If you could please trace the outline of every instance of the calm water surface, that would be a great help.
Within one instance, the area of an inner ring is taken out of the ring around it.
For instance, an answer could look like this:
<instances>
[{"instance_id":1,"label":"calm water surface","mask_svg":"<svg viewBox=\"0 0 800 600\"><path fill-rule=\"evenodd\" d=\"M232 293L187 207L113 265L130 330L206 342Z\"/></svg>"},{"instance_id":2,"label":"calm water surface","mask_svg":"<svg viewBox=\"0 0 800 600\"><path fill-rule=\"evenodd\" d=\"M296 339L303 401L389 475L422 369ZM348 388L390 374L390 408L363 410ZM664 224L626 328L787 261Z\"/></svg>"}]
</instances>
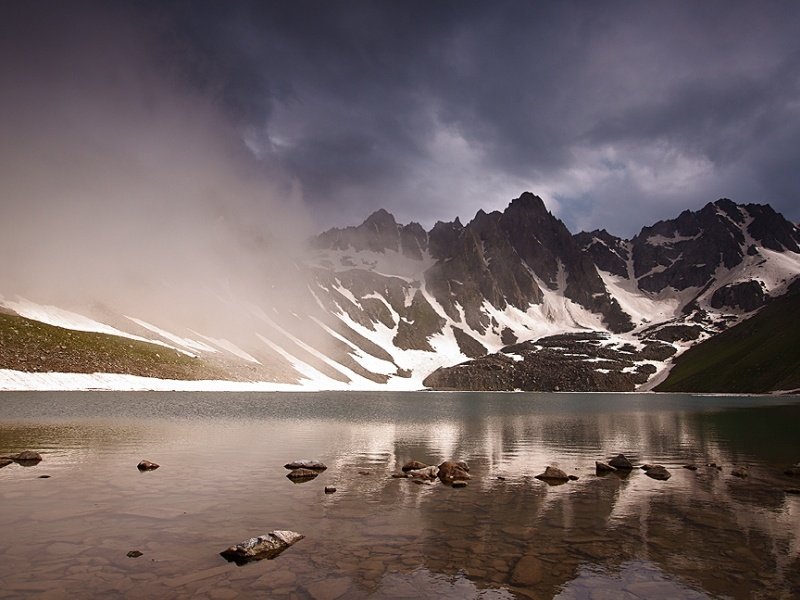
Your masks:
<instances>
[{"instance_id":1,"label":"calm water surface","mask_svg":"<svg viewBox=\"0 0 800 600\"><path fill-rule=\"evenodd\" d=\"M0 598L460 598L800 598L800 498L783 490L800 486L800 480L781 474L787 466L800 461L800 398L691 397L686 395L377 393L373 394L0 393L0 455L33 448L45 457L35 468L11 464L0 471ZM217 555L228 545L276 529L291 529L307 536L277 558L237 567ZM412 457L432 465L447 459L468 461L472 478L464 490L389 477ZM638 469L626 476L595 476L593 463L621 452L638 462L661 463L673 473L668 482L654 481ZM302 457L322 460L330 468L310 483L292 484L282 464ZM554 487L533 478L550 464L580 478ZM163 465L156 471L140 474L135 465L144 457ZM735 464L750 467L746 480L730 475ZM134 548L144 553L139 559L125 557ZM688 462L700 466L695 472L681 468ZM336 494L324 495L324 486L336 486Z\"/></svg>"}]
</instances>

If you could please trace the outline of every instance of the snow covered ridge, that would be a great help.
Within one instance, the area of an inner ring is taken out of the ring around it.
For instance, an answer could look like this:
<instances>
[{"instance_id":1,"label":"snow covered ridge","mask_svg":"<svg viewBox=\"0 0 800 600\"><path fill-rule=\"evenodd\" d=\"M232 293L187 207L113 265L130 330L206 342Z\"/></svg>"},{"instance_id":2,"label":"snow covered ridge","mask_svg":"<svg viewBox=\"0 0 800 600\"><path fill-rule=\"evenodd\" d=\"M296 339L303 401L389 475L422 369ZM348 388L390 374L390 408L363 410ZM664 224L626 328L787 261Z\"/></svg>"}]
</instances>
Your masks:
<instances>
[{"instance_id":1,"label":"snow covered ridge","mask_svg":"<svg viewBox=\"0 0 800 600\"><path fill-rule=\"evenodd\" d=\"M666 376L672 359L693 345L754 314L800 275L800 231L766 205L739 205L724 199L649 227L629 241L601 231L572 235L535 195L525 193L502 212L479 212L471 222L438 223L428 232L416 224L398 225L389 213L380 210L359 226L325 232L313 241L315 258L303 267L307 283L303 293L280 306L226 297L229 311L241 321L236 329L216 328L214 323L175 323L134 314L102 314L50 305L51 299L0 298L0 311L71 330L102 334L150 344L196 362L195 381L181 381L172 377L136 377L129 372L65 373L49 372L47 359L35 365L0 363L0 389L101 389L408 390L428 387L514 389L649 389ZM430 376L438 369L462 365L487 371L465 377L452 370L441 386ZM546 365L560 365L575 374L575 383L541 376ZM20 343L16 325L0 330L1 343ZM563 334L568 343L552 345ZM59 352L70 353L69 342Z\"/></svg>"}]
</instances>

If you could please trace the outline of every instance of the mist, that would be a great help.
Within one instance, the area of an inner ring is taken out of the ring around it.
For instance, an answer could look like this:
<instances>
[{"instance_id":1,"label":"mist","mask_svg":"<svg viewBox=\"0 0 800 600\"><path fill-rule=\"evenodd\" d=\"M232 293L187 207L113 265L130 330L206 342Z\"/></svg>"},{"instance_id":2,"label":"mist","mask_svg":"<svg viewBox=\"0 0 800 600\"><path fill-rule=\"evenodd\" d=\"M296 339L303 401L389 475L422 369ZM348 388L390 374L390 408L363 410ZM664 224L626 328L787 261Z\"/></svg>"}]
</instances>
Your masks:
<instances>
[{"instance_id":1,"label":"mist","mask_svg":"<svg viewBox=\"0 0 800 600\"><path fill-rule=\"evenodd\" d=\"M246 146L241 132L212 95L187 84L183 73L159 61L158 45L147 23L120 11L34 4L7 6L14 14L0 30L0 129L4 138L0 150L0 293L10 300L17 296L74 310L102 306L119 313L155 320L161 327L182 326L237 337L231 328L245 329L241 318L232 314L231 301L254 304L266 310L278 304L290 306L305 287L296 265L302 262L306 238L312 233L298 186L277 168L256 159Z\"/></svg>"}]
</instances>

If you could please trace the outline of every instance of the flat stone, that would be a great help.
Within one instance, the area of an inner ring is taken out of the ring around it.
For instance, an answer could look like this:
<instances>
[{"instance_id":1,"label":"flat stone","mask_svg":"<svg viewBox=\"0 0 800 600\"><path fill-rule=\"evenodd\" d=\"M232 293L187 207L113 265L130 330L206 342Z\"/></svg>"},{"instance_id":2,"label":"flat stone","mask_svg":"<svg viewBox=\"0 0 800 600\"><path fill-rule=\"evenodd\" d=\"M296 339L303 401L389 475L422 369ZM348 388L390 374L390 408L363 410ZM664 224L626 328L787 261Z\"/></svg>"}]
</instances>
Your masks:
<instances>
[{"instance_id":1,"label":"flat stone","mask_svg":"<svg viewBox=\"0 0 800 600\"><path fill-rule=\"evenodd\" d=\"M316 471L322 471L327 469L326 465L320 461L304 459L291 462L284 465L286 469L294 470L299 469L304 469Z\"/></svg>"},{"instance_id":2,"label":"flat stone","mask_svg":"<svg viewBox=\"0 0 800 600\"><path fill-rule=\"evenodd\" d=\"M253 537L228 548L220 553L223 557L240 565L255 560L272 559L306 536L295 532L283 530L276 530L264 535Z\"/></svg>"},{"instance_id":3,"label":"flat stone","mask_svg":"<svg viewBox=\"0 0 800 600\"><path fill-rule=\"evenodd\" d=\"M456 480L450 485L454 488L462 488L467 487L468 483L466 481L460 480Z\"/></svg>"},{"instance_id":4,"label":"flat stone","mask_svg":"<svg viewBox=\"0 0 800 600\"><path fill-rule=\"evenodd\" d=\"M127 552L126 556L130 558L137 558L142 556L143 554L141 551L137 550L132 550L128 552Z\"/></svg>"},{"instance_id":5,"label":"flat stone","mask_svg":"<svg viewBox=\"0 0 800 600\"><path fill-rule=\"evenodd\" d=\"M683 465L683 468L688 470L695 471L699 468L696 465L692 464L686 464L688 465Z\"/></svg>"},{"instance_id":6,"label":"flat stone","mask_svg":"<svg viewBox=\"0 0 800 600\"><path fill-rule=\"evenodd\" d=\"M157 469L161 466L159 464L152 462L148 460L142 460L138 463L137 468L141 471L148 471Z\"/></svg>"}]
</instances>

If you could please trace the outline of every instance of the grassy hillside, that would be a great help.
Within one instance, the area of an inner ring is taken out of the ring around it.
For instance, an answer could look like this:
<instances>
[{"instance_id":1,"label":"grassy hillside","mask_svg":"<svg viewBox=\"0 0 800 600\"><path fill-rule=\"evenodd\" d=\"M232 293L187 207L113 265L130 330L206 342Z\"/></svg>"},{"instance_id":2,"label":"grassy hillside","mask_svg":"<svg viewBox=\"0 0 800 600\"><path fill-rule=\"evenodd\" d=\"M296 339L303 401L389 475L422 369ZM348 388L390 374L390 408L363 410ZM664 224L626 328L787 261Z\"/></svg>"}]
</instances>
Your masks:
<instances>
[{"instance_id":1,"label":"grassy hillside","mask_svg":"<svg viewBox=\"0 0 800 600\"><path fill-rule=\"evenodd\" d=\"M213 379L224 378L224 374L199 358L193 358L170 348L111 335L76 331L53 326L5 312L0 312L0 368L32 372L57 372L90 373L96 372L125 373L143 376L176 379Z\"/></svg>"},{"instance_id":2,"label":"grassy hillside","mask_svg":"<svg viewBox=\"0 0 800 600\"><path fill-rule=\"evenodd\" d=\"M753 317L718 335L692 348L679 357L668 378L654 389L660 392L707 392L762 393L773 391L800 389L800 294L796 284L793 292L772 302Z\"/></svg>"}]
</instances>

